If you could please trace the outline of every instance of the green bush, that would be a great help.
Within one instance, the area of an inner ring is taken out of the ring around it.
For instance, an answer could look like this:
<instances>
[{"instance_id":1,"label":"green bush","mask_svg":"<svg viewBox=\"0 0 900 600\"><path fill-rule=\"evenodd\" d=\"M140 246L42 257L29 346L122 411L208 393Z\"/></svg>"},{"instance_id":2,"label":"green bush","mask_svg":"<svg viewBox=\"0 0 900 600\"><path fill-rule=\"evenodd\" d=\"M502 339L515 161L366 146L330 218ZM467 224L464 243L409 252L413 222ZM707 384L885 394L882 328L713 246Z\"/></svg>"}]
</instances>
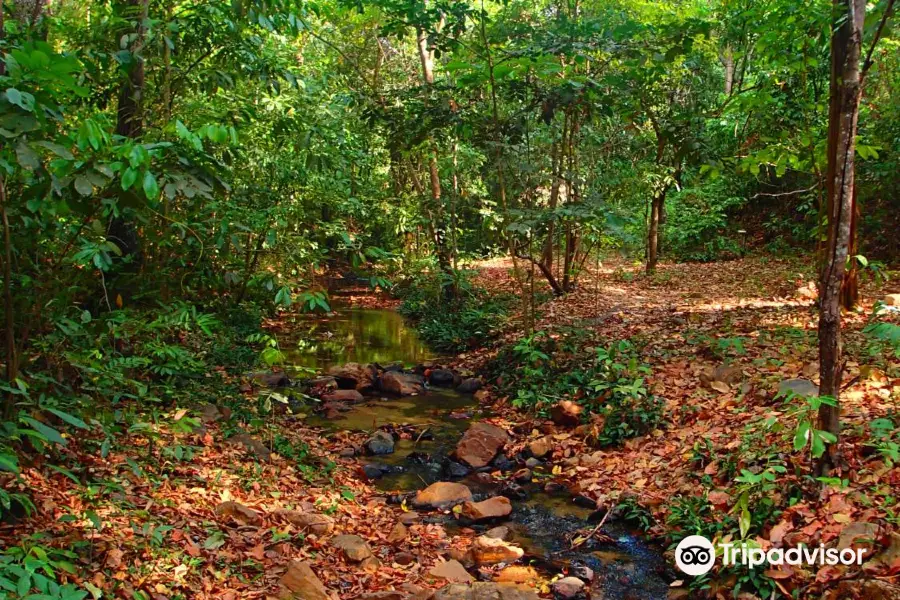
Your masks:
<instances>
[{"instance_id":1,"label":"green bush","mask_svg":"<svg viewBox=\"0 0 900 600\"><path fill-rule=\"evenodd\" d=\"M743 252L737 227L729 223L731 213L742 206L745 202L742 198L729 195L721 182L717 181L697 187L686 188L677 193L672 194L666 208L667 222L664 229L664 244L671 255L681 260L705 262L739 257Z\"/></svg>"},{"instance_id":2,"label":"green bush","mask_svg":"<svg viewBox=\"0 0 900 600\"><path fill-rule=\"evenodd\" d=\"M416 275L397 288L397 292L403 300L398 312L414 321L421 336L433 349L442 352L458 352L480 346L494 338L506 320L514 299L506 295L493 296L471 284L471 272L459 271L453 279L442 273Z\"/></svg>"}]
</instances>

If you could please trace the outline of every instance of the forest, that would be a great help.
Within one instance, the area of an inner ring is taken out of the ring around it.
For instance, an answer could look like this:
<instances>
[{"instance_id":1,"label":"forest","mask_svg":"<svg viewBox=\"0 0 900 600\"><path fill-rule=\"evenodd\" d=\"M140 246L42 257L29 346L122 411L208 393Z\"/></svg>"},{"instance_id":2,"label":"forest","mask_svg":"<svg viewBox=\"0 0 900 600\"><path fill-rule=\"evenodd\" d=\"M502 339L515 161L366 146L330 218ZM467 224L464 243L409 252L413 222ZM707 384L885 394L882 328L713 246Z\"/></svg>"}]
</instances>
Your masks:
<instances>
[{"instance_id":1,"label":"forest","mask_svg":"<svg viewBox=\"0 0 900 600\"><path fill-rule=\"evenodd\" d=\"M603 600L759 599L900 600L900 19L891 0L0 0L0 332L0 599Z\"/></svg>"}]
</instances>

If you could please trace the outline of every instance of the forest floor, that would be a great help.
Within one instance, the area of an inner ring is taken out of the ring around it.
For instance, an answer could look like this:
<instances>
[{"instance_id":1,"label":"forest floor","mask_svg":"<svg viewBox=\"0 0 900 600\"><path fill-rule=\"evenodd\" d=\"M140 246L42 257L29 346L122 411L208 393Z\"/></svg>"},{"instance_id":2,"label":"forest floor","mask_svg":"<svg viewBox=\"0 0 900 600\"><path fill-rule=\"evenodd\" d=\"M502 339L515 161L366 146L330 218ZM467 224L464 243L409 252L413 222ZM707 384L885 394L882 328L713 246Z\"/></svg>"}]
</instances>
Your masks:
<instances>
[{"instance_id":1,"label":"forest floor","mask_svg":"<svg viewBox=\"0 0 900 600\"><path fill-rule=\"evenodd\" d=\"M648 385L666 401L665 425L615 448L597 450L576 434L516 409L500 394L485 393L495 423L519 434L507 449L507 455L546 435L551 442L552 478L606 510L626 500L643 516L646 533L659 536L686 523L672 518L686 509L677 499L707 495L709 503L697 520L738 519L738 494L768 495L781 504L788 485L810 490L756 540L761 544L866 544L874 558L864 566L865 576L896 584L900 565L898 525L900 468L871 446L870 423L878 417L897 417L900 382L897 359L871 348L859 332L885 289L866 284L862 309L847 316L849 352L842 409L846 469L832 486L813 485L803 477L811 461L789 447L796 418L775 395L782 379L816 377L816 310L808 296L811 268L797 261L757 258L718 264L664 265L651 277L628 265L607 266L583 277L579 291L543 304L536 328L552 334L565 327L589 328L606 340L642 338L644 358L653 366ZM82 586L96 598L199 599L275 598L283 594L286 575L297 597L311 599L368 597L383 600L422 599L449 580L430 571L471 544L474 532L423 519L367 482L357 459L342 452L366 438L361 432L330 432L304 425L305 414L282 414L264 421L248 416L253 436L235 426L236 418L222 400L200 408L178 406L167 419L125 432L107 459L88 452L74 438L64 451L69 464L79 464L77 473L42 458L23 470L24 485L35 500L36 514L20 522L0 524L0 543L51 564L57 576ZM819 598L823 590L842 590L836 597L873 597L857 570L828 567L767 571L783 593ZM209 386L231 395L229 406L255 405L260 389L252 382L222 370L207 374ZM762 455L790 467L778 490L735 481L743 468L759 474ZM480 263L480 282L492 289L515 289L507 262ZM478 370L497 350L489 348L461 354L454 364ZM708 376L712 368L738 367L725 383ZM681 581L675 583L669 597L693 597ZM361 540L343 540L343 548L334 544L336 535L357 535ZM535 580L537 590L547 595L549 581ZM490 567L477 573L488 580L495 575Z\"/></svg>"}]
</instances>

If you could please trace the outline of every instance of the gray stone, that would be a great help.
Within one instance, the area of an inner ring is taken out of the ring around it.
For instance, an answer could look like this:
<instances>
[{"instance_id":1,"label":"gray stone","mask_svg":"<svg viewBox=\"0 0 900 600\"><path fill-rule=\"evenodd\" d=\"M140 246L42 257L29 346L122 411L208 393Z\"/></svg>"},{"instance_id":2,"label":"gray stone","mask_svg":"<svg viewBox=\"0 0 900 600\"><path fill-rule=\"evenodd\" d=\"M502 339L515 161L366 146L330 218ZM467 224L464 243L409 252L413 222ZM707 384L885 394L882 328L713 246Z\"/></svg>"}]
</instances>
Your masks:
<instances>
[{"instance_id":1,"label":"gray stone","mask_svg":"<svg viewBox=\"0 0 900 600\"><path fill-rule=\"evenodd\" d=\"M390 454L394 452L395 441L392 435L383 431L379 431L374 434L365 442L365 446L369 454L378 455Z\"/></svg>"},{"instance_id":2,"label":"gray stone","mask_svg":"<svg viewBox=\"0 0 900 600\"><path fill-rule=\"evenodd\" d=\"M810 380L799 378L783 380L779 385L777 397L785 397L790 393L806 397L811 397L818 396L819 392L819 387Z\"/></svg>"}]
</instances>

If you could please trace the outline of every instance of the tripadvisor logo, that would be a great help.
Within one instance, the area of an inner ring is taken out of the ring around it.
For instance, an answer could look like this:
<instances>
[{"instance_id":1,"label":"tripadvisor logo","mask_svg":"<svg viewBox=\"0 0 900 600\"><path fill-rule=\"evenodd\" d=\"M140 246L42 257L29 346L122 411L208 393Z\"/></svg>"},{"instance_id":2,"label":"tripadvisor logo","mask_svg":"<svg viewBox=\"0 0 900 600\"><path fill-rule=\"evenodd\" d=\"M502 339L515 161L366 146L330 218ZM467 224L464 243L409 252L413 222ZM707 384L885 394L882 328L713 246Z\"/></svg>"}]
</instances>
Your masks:
<instances>
[{"instance_id":1,"label":"tripadvisor logo","mask_svg":"<svg viewBox=\"0 0 900 600\"><path fill-rule=\"evenodd\" d=\"M705 536L693 535L685 538L676 546L675 559L677 567L686 574L694 576L702 575L710 571L715 563L716 555L720 555L724 566L739 564L745 565L752 569L764 565L838 565L861 565L866 549L840 548L827 548L823 545L813 548L805 546L787 549L777 548L766 550L746 544L719 543L717 548Z\"/></svg>"}]
</instances>

